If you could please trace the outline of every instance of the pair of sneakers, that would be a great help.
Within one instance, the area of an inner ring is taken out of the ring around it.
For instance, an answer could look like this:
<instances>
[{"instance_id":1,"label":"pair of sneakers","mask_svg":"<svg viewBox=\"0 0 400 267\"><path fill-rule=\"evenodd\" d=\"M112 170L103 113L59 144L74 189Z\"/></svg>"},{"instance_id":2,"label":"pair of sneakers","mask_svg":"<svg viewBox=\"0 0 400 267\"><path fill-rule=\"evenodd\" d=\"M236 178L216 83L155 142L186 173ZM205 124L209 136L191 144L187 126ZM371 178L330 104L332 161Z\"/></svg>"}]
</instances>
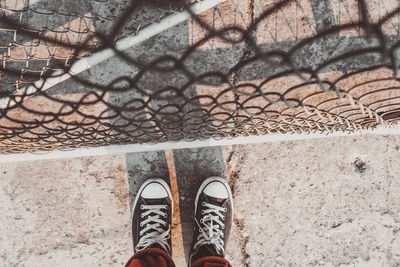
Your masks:
<instances>
[{"instance_id":1,"label":"pair of sneakers","mask_svg":"<svg viewBox=\"0 0 400 267\"><path fill-rule=\"evenodd\" d=\"M194 222L194 235L190 250L189 262L190 264L200 258L208 256L215 256L224 257L226 244L228 240L233 218L233 200L231 190L226 180L218 177L210 177L203 182L198 191L195 199ZM161 179L149 179L140 188L132 208L132 227L134 250L138 252L148 248L162 248L172 256L171 230L171 226L173 214L173 203L171 191L167 183Z\"/></svg>"}]
</instances>

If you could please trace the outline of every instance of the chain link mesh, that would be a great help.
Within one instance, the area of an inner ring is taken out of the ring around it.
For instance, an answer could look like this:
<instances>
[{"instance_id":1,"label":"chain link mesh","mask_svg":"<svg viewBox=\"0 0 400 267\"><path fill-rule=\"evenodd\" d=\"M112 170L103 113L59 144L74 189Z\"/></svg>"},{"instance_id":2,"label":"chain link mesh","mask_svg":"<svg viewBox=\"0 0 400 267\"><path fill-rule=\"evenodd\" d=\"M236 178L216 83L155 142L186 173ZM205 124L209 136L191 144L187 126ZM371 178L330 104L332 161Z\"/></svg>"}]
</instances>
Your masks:
<instances>
[{"instance_id":1,"label":"chain link mesh","mask_svg":"<svg viewBox=\"0 0 400 267\"><path fill-rule=\"evenodd\" d=\"M142 29L188 7L184 2L175 1L57 0L0 0L0 98L8 104L1 109L0 126L0 149L2 153L32 152L114 144L151 143L170 141L228 138L276 133L352 132L382 125L389 127L397 124L400 119L400 95L398 73L400 18L400 2L392 0L359 1L355 0L228 0L217 6L126 51L115 50L115 42L125 36L139 34ZM118 53L114 58L47 90L38 89L33 92L23 90L33 82L69 72L70 67L79 59L111 47Z\"/></svg>"}]
</instances>

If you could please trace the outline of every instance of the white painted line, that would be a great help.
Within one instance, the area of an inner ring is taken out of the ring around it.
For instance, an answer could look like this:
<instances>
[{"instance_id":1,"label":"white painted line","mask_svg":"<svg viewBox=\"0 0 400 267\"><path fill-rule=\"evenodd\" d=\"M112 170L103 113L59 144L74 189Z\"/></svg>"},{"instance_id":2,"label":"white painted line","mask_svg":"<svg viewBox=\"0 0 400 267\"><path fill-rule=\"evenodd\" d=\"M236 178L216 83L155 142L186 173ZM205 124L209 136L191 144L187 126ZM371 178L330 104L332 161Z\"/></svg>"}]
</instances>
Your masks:
<instances>
[{"instance_id":1,"label":"white painted line","mask_svg":"<svg viewBox=\"0 0 400 267\"><path fill-rule=\"evenodd\" d=\"M151 24L139 31L137 35L125 37L116 42L115 47L118 51L123 51L136 45L166 30L187 20L192 16L191 12L195 14L201 13L214 7L227 0L205 0L203 1L197 2L180 12L169 15L163 18L157 23ZM45 80L40 80L29 86L20 90L27 94L31 94L36 93L37 89L35 88L41 88L42 91L46 90L57 84L58 84L102 62L115 56L116 52L112 48L107 48L77 61L72 65L69 72L54 78L49 78ZM9 98L5 97L5 98L0 99L0 109L4 109L8 107L17 104L13 101L10 102Z\"/></svg>"},{"instance_id":2,"label":"white painted line","mask_svg":"<svg viewBox=\"0 0 400 267\"><path fill-rule=\"evenodd\" d=\"M188 142L187 141L173 142L166 142L154 144L138 144L116 145L112 145L100 147L86 148L81 148L70 151L53 151L42 154L24 153L20 154L0 155L0 163L55 159L80 157L89 156L97 156L113 154L121 154L139 152L191 148L217 146L222 146L244 144L250 144L285 141L298 140L318 139L325 138L342 137L366 135L400 135L400 127L388 128L382 128L384 127L371 130L367 130L350 133L337 132L329 134L272 134L256 136L243 137L239 137L231 139L223 139L219 140L211 139Z\"/></svg>"}]
</instances>

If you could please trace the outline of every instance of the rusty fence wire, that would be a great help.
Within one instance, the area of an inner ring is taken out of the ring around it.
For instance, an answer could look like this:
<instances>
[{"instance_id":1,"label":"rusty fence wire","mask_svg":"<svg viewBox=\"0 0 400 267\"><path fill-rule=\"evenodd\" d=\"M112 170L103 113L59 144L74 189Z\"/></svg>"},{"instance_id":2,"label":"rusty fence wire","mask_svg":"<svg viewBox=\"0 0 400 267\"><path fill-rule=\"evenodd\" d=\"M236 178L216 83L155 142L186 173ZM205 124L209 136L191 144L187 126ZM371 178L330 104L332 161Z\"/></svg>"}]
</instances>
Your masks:
<instances>
[{"instance_id":1,"label":"rusty fence wire","mask_svg":"<svg viewBox=\"0 0 400 267\"><path fill-rule=\"evenodd\" d=\"M381 126L394 127L400 120L399 44L400 38L400 0L228 0L148 39L124 51L116 50L115 43L123 37L137 35L148 26L159 23L172 14L187 11L194 2L159 0L155 1L113 0L0 0L0 103L0 153L33 152L115 144L157 143L168 141L215 139L276 133L312 133L349 132ZM70 68L80 59L93 55L107 48L114 49L114 57L46 90L34 83L70 72ZM34 91L25 90L30 86L36 86Z\"/></svg>"}]
</instances>

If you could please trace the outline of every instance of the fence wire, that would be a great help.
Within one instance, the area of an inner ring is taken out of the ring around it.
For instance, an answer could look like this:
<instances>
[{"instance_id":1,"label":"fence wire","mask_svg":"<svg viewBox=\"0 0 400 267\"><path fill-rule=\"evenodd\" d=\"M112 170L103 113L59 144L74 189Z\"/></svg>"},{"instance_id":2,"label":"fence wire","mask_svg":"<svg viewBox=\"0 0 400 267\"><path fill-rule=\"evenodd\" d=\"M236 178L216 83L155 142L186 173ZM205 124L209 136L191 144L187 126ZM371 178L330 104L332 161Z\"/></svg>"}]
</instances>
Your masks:
<instances>
[{"instance_id":1,"label":"fence wire","mask_svg":"<svg viewBox=\"0 0 400 267\"><path fill-rule=\"evenodd\" d=\"M383 125L389 127L398 124L400 117L399 63L400 1L388 0L283 0L229 0L181 24L163 32L126 51L117 51L114 43L125 36L136 35L143 29L174 13L181 12L191 6L184 1L60 0L0 0L0 99L2 103L0 118L0 153L32 152L114 144L155 143L167 141L194 140L280 133L351 132ZM25 89L33 83L67 73L76 61L107 48L114 48L117 56L45 91L37 83L34 92Z\"/></svg>"}]
</instances>

